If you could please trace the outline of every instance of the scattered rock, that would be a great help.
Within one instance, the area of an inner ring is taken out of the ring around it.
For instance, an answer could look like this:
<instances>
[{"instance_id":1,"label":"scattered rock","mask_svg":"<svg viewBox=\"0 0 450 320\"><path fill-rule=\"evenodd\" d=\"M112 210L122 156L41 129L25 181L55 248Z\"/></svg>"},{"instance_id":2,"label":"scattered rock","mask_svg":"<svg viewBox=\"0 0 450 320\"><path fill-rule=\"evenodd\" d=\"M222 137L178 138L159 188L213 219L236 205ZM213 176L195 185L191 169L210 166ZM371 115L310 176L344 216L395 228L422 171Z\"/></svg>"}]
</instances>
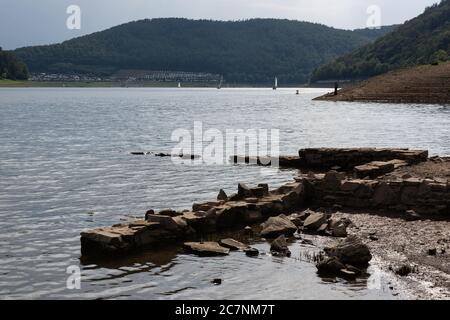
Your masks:
<instances>
[{"instance_id":1,"label":"scattered rock","mask_svg":"<svg viewBox=\"0 0 450 320\"><path fill-rule=\"evenodd\" d=\"M297 231L297 226L292 222L284 215L279 215L281 216L273 217L269 218L266 222L262 224L263 229L261 232L262 237L272 238L276 237L280 235L287 235L289 236L293 234Z\"/></svg>"},{"instance_id":2,"label":"scattered rock","mask_svg":"<svg viewBox=\"0 0 450 320\"><path fill-rule=\"evenodd\" d=\"M210 282L213 283L215 285L221 285L222 283L222 279L214 279Z\"/></svg>"},{"instance_id":3,"label":"scattered rock","mask_svg":"<svg viewBox=\"0 0 450 320\"><path fill-rule=\"evenodd\" d=\"M318 229L324 224L327 222L327 216L325 213L317 212L312 212L304 222L303 226L307 229L316 231Z\"/></svg>"},{"instance_id":4,"label":"scattered rock","mask_svg":"<svg viewBox=\"0 0 450 320\"><path fill-rule=\"evenodd\" d=\"M288 247L286 239L284 235L282 235L280 236L272 242L270 249L271 253L274 255L278 255L290 257L291 255L291 253Z\"/></svg>"},{"instance_id":5,"label":"scattered rock","mask_svg":"<svg viewBox=\"0 0 450 320\"><path fill-rule=\"evenodd\" d=\"M348 264L359 267L367 267L372 257L368 247L364 244L358 238L354 236L349 236L334 246L325 248L325 252L331 257L335 257L344 264Z\"/></svg>"},{"instance_id":6,"label":"scattered rock","mask_svg":"<svg viewBox=\"0 0 450 320\"><path fill-rule=\"evenodd\" d=\"M369 238L369 239L373 241L377 241L380 239L378 237L374 235L370 235Z\"/></svg>"},{"instance_id":7,"label":"scattered rock","mask_svg":"<svg viewBox=\"0 0 450 320\"><path fill-rule=\"evenodd\" d=\"M240 242L233 239L223 239L221 240L220 241L220 245L233 251L234 251L238 250L243 251L249 248L250 247Z\"/></svg>"},{"instance_id":8,"label":"scattered rock","mask_svg":"<svg viewBox=\"0 0 450 320\"><path fill-rule=\"evenodd\" d=\"M406 220L409 221L417 221L422 219L421 215L417 213L413 210L409 210L407 211L406 212Z\"/></svg>"},{"instance_id":9,"label":"scattered rock","mask_svg":"<svg viewBox=\"0 0 450 320\"><path fill-rule=\"evenodd\" d=\"M194 253L200 256L219 256L228 255L230 251L228 248L225 248L219 245L219 243L215 242L186 242L188 243L184 243L185 248Z\"/></svg>"},{"instance_id":10,"label":"scattered rock","mask_svg":"<svg viewBox=\"0 0 450 320\"><path fill-rule=\"evenodd\" d=\"M228 201L228 197L224 190L222 189L221 188L217 197L217 200L220 201Z\"/></svg>"},{"instance_id":11,"label":"scattered rock","mask_svg":"<svg viewBox=\"0 0 450 320\"><path fill-rule=\"evenodd\" d=\"M431 256L436 256L437 254L437 249L435 248L431 248L433 249L428 249L428 255Z\"/></svg>"},{"instance_id":12,"label":"scattered rock","mask_svg":"<svg viewBox=\"0 0 450 320\"><path fill-rule=\"evenodd\" d=\"M248 248L243 251L245 252L247 256L252 257L258 256L260 251L255 248Z\"/></svg>"}]
</instances>

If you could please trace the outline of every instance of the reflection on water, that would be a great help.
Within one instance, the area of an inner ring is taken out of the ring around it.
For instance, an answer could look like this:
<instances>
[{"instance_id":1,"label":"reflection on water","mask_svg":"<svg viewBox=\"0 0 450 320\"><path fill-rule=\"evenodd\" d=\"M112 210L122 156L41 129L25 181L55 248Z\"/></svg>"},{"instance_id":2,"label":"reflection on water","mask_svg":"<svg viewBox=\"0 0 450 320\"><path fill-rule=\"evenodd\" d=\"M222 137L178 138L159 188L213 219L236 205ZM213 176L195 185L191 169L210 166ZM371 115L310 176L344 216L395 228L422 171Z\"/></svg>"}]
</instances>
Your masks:
<instances>
[{"instance_id":1,"label":"reflection on water","mask_svg":"<svg viewBox=\"0 0 450 320\"><path fill-rule=\"evenodd\" d=\"M178 128L192 129L194 121L203 121L204 128L231 129L263 128L280 130L280 148L282 153L295 154L300 147L328 146L333 147L358 146L427 148L434 154L450 154L450 110L443 106L425 106L312 102L311 98L320 94L321 90L303 89L298 97L293 90L227 89L223 90L189 89L0 89L0 298L79 298L88 299L133 298L141 299L184 298L261 298L265 299L304 298L364 298L393 297L388 290L369 290L364 283L351 283L341 280L330 284L317 277L314 265L301 260L272 258L269 254L252 259L236 252L225 258L200 259L172 248L162 252L149 251L118 260L80 261L79 233L85 229L111 225L143 214L148 208L161 209L166 208L181 209L190 207L192 203L215 198L220 187L231 193L235 191L237 182L256 183L268 182L273 188L291 179L296 173L291 170L276 171L248 166L174 166L169 159L147 156L131 156L130 151L142 150L168 153L174 144L170 141L172 131ZM68 265L80 265L82 269L82 288L78 292L65 289ZM263 252L268 252L268 243L256 241L255 246ZM291 249L295 256L306 249L295 243ZM212 286L210 280L218 277L224 280L222 286Z\"/></svg>"}]
</instances>

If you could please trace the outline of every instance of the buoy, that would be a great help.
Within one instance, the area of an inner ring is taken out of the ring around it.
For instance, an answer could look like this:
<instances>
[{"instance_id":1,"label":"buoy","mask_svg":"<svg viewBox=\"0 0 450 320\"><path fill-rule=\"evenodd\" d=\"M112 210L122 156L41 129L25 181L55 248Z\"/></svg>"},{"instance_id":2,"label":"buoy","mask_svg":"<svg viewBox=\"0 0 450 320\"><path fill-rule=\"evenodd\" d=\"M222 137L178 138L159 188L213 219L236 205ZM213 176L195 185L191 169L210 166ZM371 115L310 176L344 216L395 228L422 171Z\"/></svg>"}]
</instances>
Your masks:
<instances>
[{"instance_id":1,"label":"buoy","mask_svg":"<svg viewBox=\"0 0 450 320\"><path fill-rule=\"evenodd\" d=\"M300 94L299 90L296 90L296 95L299 95Z\"/></svg>"}]
</instances>

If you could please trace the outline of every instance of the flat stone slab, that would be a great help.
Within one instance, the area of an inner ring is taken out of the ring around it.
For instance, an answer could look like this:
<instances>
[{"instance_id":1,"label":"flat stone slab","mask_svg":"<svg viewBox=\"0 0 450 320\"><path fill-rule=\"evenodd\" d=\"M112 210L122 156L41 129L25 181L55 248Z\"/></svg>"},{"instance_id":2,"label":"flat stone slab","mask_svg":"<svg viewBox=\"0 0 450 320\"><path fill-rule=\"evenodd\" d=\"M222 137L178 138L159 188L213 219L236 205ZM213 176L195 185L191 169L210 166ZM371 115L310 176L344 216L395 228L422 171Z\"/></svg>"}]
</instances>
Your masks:
<instances>
[{"instance_id":1,"label":"flat stone slab","mask_svg":"<svg viewBox=\"0 0 450 320\"><path fill-rule=\"evenodd\" d=\"M230 249L221 246L219 243L215 242L188 242L184 243L184 245L187 250L200 256L221 256L228 255L230 251Z\"/></svg>"},{"instance_id":2,"label":"flat stone slab","mask_svg":"<svg viewBox=\"0 0 450 320\"><path fill-rule=\"evenodd\" d=\"M224 239L220 240L220 245L231 250L235 250L244 251L250 248L249 246L242 243L233 239Z\"/></svg>"}]
</instances>

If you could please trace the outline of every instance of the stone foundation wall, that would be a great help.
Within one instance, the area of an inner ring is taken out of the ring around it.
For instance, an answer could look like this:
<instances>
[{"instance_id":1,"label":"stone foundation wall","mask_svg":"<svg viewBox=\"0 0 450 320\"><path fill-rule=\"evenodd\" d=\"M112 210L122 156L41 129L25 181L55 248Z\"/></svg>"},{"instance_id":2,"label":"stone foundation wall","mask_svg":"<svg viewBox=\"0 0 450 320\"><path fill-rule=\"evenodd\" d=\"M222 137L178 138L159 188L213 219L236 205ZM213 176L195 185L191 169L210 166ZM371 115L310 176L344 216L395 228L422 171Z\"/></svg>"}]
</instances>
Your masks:
<instances>
[{"instance_id":1,"label":"stone foundation wall","mask_svg":"<svg viewBox=\"0 0 450 320\"><path fill-rule=\"evenodd\" d=\"M400 211L414 210L418 213L426 215L450 215L450 187L447 181L437 181L429 179L417 179L413 178L393 181L349 179L336 172L332 171L326 174L311 175L302 180L307 191L307 198L311 203L330 207L335 206L340 206L349 208L366 209L380 209Z\"/></svg>"},{"instance_id":2,"label":"stone foundation wall","mask_svg":"<svg viewBox=\"0 0 450 320\"><path fill-rule=\"evenodd\" d=\"M354 167L376 161L388 161L396 159L405 161L411 164L427 160L428 156L428 151L424 150L394 149L359 148L346 148L342 149L328 148L309 148L299 150L299 156L304 167L315 168L324 168L329 169L337 166L345 170L353 169Z\"/></svg>"}]
</instances>

